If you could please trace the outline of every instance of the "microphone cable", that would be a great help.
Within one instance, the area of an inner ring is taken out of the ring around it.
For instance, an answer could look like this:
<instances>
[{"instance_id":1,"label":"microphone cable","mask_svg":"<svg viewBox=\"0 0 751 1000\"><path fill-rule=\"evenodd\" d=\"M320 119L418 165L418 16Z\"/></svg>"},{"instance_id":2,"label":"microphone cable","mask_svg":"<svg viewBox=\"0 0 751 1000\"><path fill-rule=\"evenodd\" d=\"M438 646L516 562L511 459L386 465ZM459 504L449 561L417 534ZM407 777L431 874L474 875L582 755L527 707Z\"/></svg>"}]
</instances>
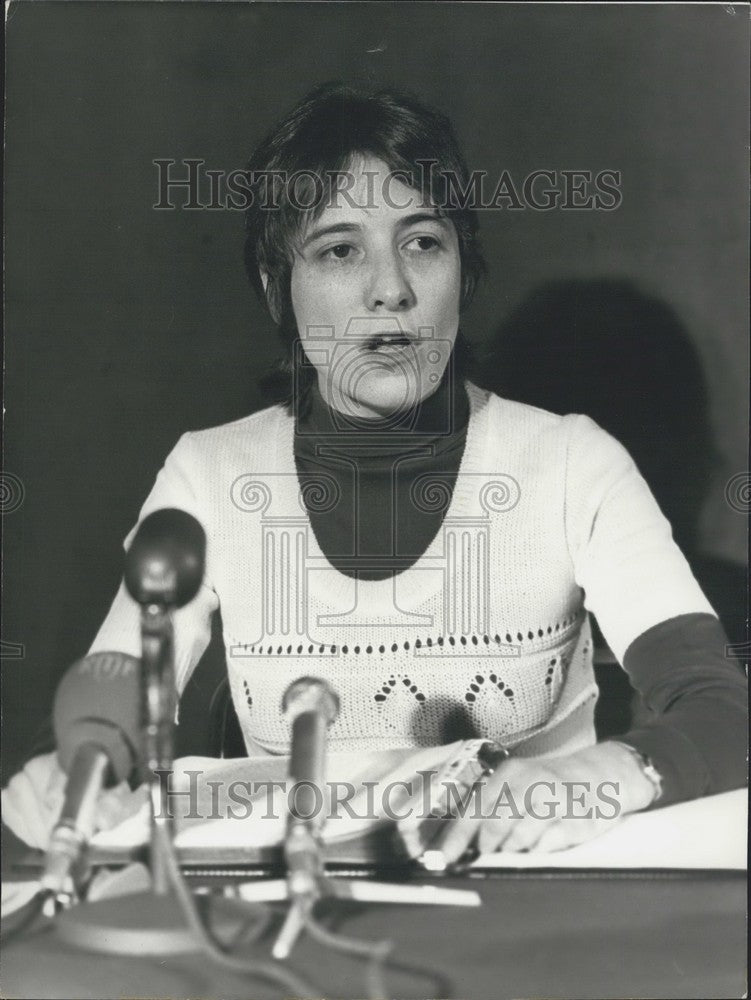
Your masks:
<instances>
[{"instance_id":1,"label":"microphone cable","mask_svg":"<svg viewBox=\"0 0 751 1000\"><path fill-rule=\"evenodd\" d=\"M237 946L240 942L251 943L258 940L271 921L271 909L264 903L245 903L249 910L249 917L255 914L257 919L249 934L243 933L244 927L234 934L231 942L220 942L199 912L193 895L182 874L173 844L165 828L159 827L158 832L162 842L167 873L187 922L205 953L220 965L232 971L248 974L285 987L291 995L299 998L324 996L322 991L277 960L249 960L230 953L229 949ZM360 940L329 930L308 911L303 925L314 941L339 953L367 960L366 977L367 1000L390 1000L392 994L388 992L385 982L385 971L387 966L421 976L434 982L439 989L435 995L450 996L451 984L433 970L423 966L389 960L394 944L388 939L372 942Z\"/></svg>"},{"instance_id":2,"label":"microphone cable","mask_svg":"<svg viewBox=\"0 0 751 1000\"><path fill-rule=\"evenodd\" d=\"M386 962L394 946L392 941L388 940L369 942L356 939L328 930L309 912L305 916L304 925L311 938L330 949L346 954L367 959L366 976L366 986L368 993L368 1000L387 1000L392 995L387 992L384 975Z\"/></svg>"},{"instance_id":3,"label":"microphone cable","mask_svg":"<svg viewBox=\"0 0 751 1000\"><path fill-rule=\"evenodd\" d=\"M165 829L160 826L158 830L167 872L186 920L206 954L225 968L255 976L285 987L291 994L300 998L322 996L322 992L276 960L247 960L230 953L228 944L219 941L200 915L191 891L184 879L173 845ZM394 943L386 939L379 942L366 942L330 931L309 913L305 917L305 928L313 940L335 951L367 960L366 981L369 1000L387 1000L390 996L385 986L384 967ZM267 905L260 904L247 904L250 915L255 912L259 918L249 938L240 932L234 936L233 946L237 944L241 936L246 943L257 940L270 923L270 911Z\"/></svg>"},{"instance_id":4,"label":"microphone cable","mask_svg":"<svg viewBox=\"0 0 751 1000\"><path fill-rule=\"evenodd\" d=\"M248 960L232 954L233 948L258 941L272 919L269 907L263 904L248 904L248 922L242 925L229 941L220 942L202 918L190 889L184 879L170 840L166 838L168 849L166 853L167 870L181 909L199 944L210 958L229 970L254 976L284 987L298 998L324 995L296 973L273 961ZM366 980L368 1000L384 1000L392 995L387 992L384 976L386 965L433 979L441 979L430 969L388 961L394 943L390 941L366 942L327 929L309 913L304 925L311 938L326 947L347 955L367 959ZM31 928L43 912L45 904L54 894L41 889L18 911L6 917L0 930L0 943L3 947ZM435 994L449 996L449 984L443 981Z\"/></svg>"},{"instance_id":5,"label":"microphone cable","mask_svg":"<svg viewBox=\"0 0 751 1000\"><path fill-rule=\"evenodd\" d=\"M204 921L191 891L184 879L168 831L160 826L156 826L168 877L186 922L195 935L197 943L210 958L227 969L265 980L284 988L288 996L313 997L324 995L292 970L273 960L250 960L241 958L230 951L240 943L251 943L257 940L267 928L271 919L270 907L260 904L244 904L248 911L248 921L242 924L229 942L221 942ZM0 931L0 943L4 946L31 928L41 915L48 900L54 898L54 893L41 888L24 906L6 918Z\"/></svg>"},{"instance_id":6,"label":"microphone cable","mask_svg":"<svg viewBox=\"0 0 751 1000\"><path fill-rule=\"evenodd\" d=\"M313 939L325 946L344 954L367 958L366 978L367 1000L389 1000L395 995L388 991L385 980L386 969L400 970L414 976L419 976L431 982L431 988L426 995L448 997L453 995L453 986L442 974L433 969L417 964L397 960L391 956L394 946L393 942L387 939L375 942L363 941L329 930L309 912L304 923L305 928Z\"/></svg>"},{"instance_id":7,"label":"microphone cable","mask_svg":"<svg viewBox=\"0 0 751 1000\"><path fill-rule=\"evenodd\" d=\"M186 921L196 937L199 945L206 954L224 968L265 980L282 987L292 996L303 997L314 997L324 995L292 970L273 960L259 960L245 959L229 952L227 943L219 941L210 928L204 922L191 891L184 879L171 841L166 830L159 826L158 832L168 875ZM269 907L259 904L245 904L249 910L249 916L255 912L259 917L248 941L256 941L268 925L270 918ZM240 934L237 934L232 944L236 945Z\"/></svg>"}]
</instances>

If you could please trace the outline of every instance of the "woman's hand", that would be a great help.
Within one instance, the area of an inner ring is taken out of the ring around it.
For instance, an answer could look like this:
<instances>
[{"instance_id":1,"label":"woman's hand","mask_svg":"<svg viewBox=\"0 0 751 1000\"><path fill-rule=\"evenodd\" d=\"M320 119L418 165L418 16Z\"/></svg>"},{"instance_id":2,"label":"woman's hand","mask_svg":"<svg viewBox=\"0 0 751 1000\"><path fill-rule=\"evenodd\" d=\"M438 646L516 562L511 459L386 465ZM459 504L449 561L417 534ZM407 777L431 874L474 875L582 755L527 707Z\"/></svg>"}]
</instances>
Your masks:
<instances>
[{"instance_id":1,"label":"woman's hand","mask_svg":"<svg viewBox=\"0 0 751 1000\"><path fill-rule=\"evenodd\" d=\"M621 815L646 808L653 800L656 788L643 772L634 754L621 744L605 742L563 757L540 759L510 758L478 786L464 814L453 822L440 847L447 863L454 863L474 841L480 853L499 851L556 851L581 843L606 831Z\"/></svg>"}]
</instances>

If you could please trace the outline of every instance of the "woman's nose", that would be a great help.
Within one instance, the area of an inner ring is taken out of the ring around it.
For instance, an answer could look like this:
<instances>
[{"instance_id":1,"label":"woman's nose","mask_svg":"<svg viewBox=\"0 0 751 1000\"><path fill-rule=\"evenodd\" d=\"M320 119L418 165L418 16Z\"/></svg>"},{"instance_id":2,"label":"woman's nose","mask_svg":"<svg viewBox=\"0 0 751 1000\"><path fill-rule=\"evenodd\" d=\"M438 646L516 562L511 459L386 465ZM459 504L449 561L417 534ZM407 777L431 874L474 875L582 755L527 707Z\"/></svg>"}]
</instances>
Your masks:
<instances>
[{"instance_id":1,"label":"woman's nose","mask_svg":"<svg viewBox=\"0 0 751 1000\"><path fill-rule=\"evenodd\" d=\"M391 251L381 253L373 260L368 289L366 293L366 306L372 311L382 309L392 312L402 311L414 304L415 297L404 268L404 264L397 253Z\"/></svg>"}]
</instances>

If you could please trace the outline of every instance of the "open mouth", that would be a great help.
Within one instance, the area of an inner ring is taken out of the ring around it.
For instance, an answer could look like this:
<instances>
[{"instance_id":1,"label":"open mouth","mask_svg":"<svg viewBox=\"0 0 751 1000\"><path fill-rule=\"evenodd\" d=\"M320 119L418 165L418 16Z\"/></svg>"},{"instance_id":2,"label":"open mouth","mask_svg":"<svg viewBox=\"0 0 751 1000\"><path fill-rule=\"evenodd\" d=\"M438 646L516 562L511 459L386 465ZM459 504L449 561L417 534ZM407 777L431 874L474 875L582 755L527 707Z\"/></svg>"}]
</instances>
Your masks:
<instances>
[{"instance_id":1,"label":"open mouth","mask_svg":"<svg viewBox=\"0 0 751 1000\"><path fill-rule=\"evenodd\" d=\"M388 353L395 353L404 350L412 345L414 339L402 333L386 332L373 334L365 340L363 346L365 350L373 352Z\"/></svg>"}]
</instances>

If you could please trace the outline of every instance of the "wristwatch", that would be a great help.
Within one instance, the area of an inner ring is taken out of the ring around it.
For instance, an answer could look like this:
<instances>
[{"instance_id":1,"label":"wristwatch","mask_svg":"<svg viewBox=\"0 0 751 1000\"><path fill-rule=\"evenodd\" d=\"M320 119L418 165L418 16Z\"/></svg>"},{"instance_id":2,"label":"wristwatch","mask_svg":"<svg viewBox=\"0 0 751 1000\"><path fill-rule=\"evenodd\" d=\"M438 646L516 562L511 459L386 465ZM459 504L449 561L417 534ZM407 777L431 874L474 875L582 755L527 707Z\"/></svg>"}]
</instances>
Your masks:
<instances>
[{"instance_id":1,"label":"wristwatch","mask_svg":"<svg viewBox=\"0 0 751 1000\"><path fill-rule=\"evenodd\" d=\"M638 762L643 775L649 780L655 790L649 806L660 799L663 793L662 782L662 778L659 772L648 755L643 753L634 747L624 742L614 740L609 741L629 751Z\"/></svg>"}]
</instances>

